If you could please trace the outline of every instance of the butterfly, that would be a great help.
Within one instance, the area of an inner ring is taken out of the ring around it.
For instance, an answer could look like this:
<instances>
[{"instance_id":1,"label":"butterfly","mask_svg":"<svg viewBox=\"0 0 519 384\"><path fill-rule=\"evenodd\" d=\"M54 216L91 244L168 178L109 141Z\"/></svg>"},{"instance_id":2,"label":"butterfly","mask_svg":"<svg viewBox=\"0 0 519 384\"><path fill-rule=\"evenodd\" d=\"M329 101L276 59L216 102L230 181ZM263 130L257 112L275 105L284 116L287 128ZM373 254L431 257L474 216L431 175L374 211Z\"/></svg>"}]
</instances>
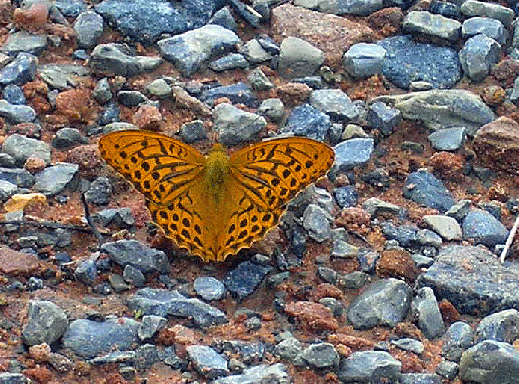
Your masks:
<instances>
[{"instance_id":1,"label":"butterfly","mask_svg":"<svg viewBox=\"0 0 519 384\"><path fill-rule=\"evenodd\" d=\"M309 139L300 137L280 138L253 144L228 156L221 144L215 144L206 157L191 146L173 138L149 131L135 130L110 132L99 139L99 147L101 155L109 165L124 176L144 197L152 218L176 244L205 261L221 261L258 241L271 229L276 226L289 201L300 191L326 174L334 162L334 150L325 144Z\"/></svg>"}]
</instances>

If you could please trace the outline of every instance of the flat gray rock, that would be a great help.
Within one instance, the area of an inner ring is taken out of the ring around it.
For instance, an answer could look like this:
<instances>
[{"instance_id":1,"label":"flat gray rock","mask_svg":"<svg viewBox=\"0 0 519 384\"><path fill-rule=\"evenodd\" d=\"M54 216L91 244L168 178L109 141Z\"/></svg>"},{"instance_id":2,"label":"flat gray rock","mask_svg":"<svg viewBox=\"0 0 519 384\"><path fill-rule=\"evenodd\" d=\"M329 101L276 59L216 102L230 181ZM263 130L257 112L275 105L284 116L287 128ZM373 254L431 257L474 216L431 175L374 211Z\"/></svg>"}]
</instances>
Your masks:
<instances>
[{"instance_id":1,"label":"flat gray rock","mask_svg":"<svg viewBox=\"0 0 519 384\"><path fill-rule=\"evenodd\" d=\"M87 49L91 48L96 45L103 32L103 20L102 16L98 13L91 10L86 11L81 13L76 19L74 25L74 30L76 33L76 40L79 48L83 48Z\"/></svg>"},{"instance_id":2,"label":"flat gray rock","mask_svg":"<svg viewBox=\"0 0 519 384\"><path fill-rule=\"evenodd\" d=\"M465 75L475 82L479 82L485 79L490 72L492 66L499 62L501 51L501 47L499 43L493 39L481 34L475 36L468 39L459 54L460 61Z\"/></svg>"},{"instance_id":3,"label":"flat gray rock","mask_svg":"<svg viewBox=\"0 0 519 384\"><path fill-rule=\"evenodd\" d=\"M250 141L255 139L260 131L267 125L265 118L253 113L244 111L228 103L223 103L216 106L213 111L214 129L218 133L220 143L227 145L235 145L246 141Z\"/></svg>"},{"instance_id":4,"label":"flat gray rock","mask_svg":"<svg viewBox=\"0 0 519 384\"><path fill-rule=\"evenodd\" d=\"M13 56L23 52L29 53L34 55L39 56L47 46L48 43L46 35L30 34L24 31L16 32L9 35L7 40L5 43L0 49L3 53Z\"/></svg>"},{"instance_id":5,"label":"flat gray rock","mask_svg":"<svg viewBox=\"0 0 519 384\"><path fill-rule=\"evenodd\" d=\"M93 358L102 353L106 353L115 348L121 351L129 349L133 349L134 345L139 343L139 339L137 333L140 323L130 318L121 318L100 322L83 319L76 320L71 323L67 331L63 337L63 346L70 349L77 355L86 358Z\"/></svg>"},{"instance_id":6,"label":"flat gray rock","mask_svg":"<svg viewBox=\"0 0 519 384\"><path fill-rule=\"evenodd\" d=\"M278 67L279 73L288 78L309 76L313 75L324 62L325 56L323 52L306 41L296 37L287 37L282 42L280 48L279 63Z\"/></svg>"},{"instance_id":7,"label":"flat gray rock","mask_svg":"<svg viewBox=\"0 0 519 384\"><path fill-rule=\"evenodd\" d=\"M519 375L519 352L508 343L490 340L486 340L465 351L462 356L460 364L460 376L463 381L467 382L485 384L512 384L517 383L517 378Z\"/></svg>"},{"instance_id":8,"label":"flat gray rock","mask_svg":"<svg viewBox=\"0 0 519 384\"><path fill-rule=\"evenodd\" d=\"M3 151L13 157L18 165L23 166L26 160L30 157L36 157L45 161L46 164L50 164L51 158L51 148L46 142L31 138L18 134L12 134L5 139L2 147Z\"/></svg>"},{"instance_id":9,"label":"flat gray rock","mask_svg":"<svg viewBox=\"0 0 519 384\"><path fill-rule=\"evenodd\" d=\"M215 54L221 54L233 50L237 44L241 43L241 39L232 31L218 25L206 25L206 26L169 38L158 41L158 46L163 57L174 64L184 75L189 76L194 73Z\"/></svg>"},{"instance_id":10,"label":"flat gray rock","mask_svg":"<svg viewBox=\"0 0 519 384\"><path fill-rule=\"evenodd\" d=\"M292 381L286 370L286 367L281 363L277 363L269 366L265 365L260 365L245 369L242 374L237 375L233 375L218 379L212 382L212 384L256 384L265 382L273 382L279 384L290 384Z\"/></svg>"},{"instance_id":11,"label":"flat gray rock","mask_svg":"<svg viewBox=\"0 0 519 384\"><path fill-rule=\"evenodd\" d=\"M54 165L46 168L42 171L37 173L35 176L35 183L34 188L40 192L50 196L58 194L66 188L68 184L72 182L79 169L79 165L70 163L57 163Z\"/></svg>"},{"instance_id":12,"label":"flat gray rock","mask_svg":"<svg viewBox=\"0 0 519 384\"><path fill-rule=\"evenodd\" d=\"M208 346L202 345L189 345L186 349L189 358L192 362L196 370L206 378L212 379L229 374L228 363L224 356L218 353L213 349Z\"/></svg>"},{"instance_id":13,"label":"flat gray rock","mask_svg":"<svg viewBox=\"0 0 519 384\"><path fill-rule=\"evenodd\" d=\"M378 44L359 43L351 46L345 53L342 60L343 67L350 75L356 78L366 78L378 73L381 73L383 65L383 61L387 53L385 49Z\"/></svg>"},{"instance_id":14,"label":"flat gray rock","mask_svg":"<svg viewBox=\"0 0 519 384\"><path fill-rule=\"evenodd\" d=\"M460 37L461 23L456 20L425 11L411 11L406 16L403 21L402 27L405 32L423 34L436 37L453 42L456 42Z\"/></svg>"},{"instance_id":15,"label":"flat gray rock","mask_svg":"<svg viewBox=\"0 0 519 384\"><path fill-rule=\"evenodd\" d=\"M94 6L95 11L101 14L107 21L124 35L131 37L147 45L153 44L161 35L166 34L176 35L192 29L201 27L207 23L215 10L215 2L206 0L192 0L177 2L173 2L165 0L106 0Z\"/></svg>"},{"instance_id":16,"label":"flat gray rock","mask_svg":"<svg viewBox=\"0 0 519 384\"><path fill-rule=\"evenodd\" d=\"M483 244L492 248L499 244L505 244L509 233L505 226L491 214L485 210L475 210L468 213L463 219L462 223L463 239L472 239L477 244Z\"/></svg>"},{"instance_id":17,"label":"flat gray rock","mask_svg":"<svg viewBox=\"0 0 519 384\"><path fill-rule=\"evenodd\" d=\"M150 247L147 245L136 240L119 240L121 241L104 243L100 248L101 251L109 255L114 262L122 266L131 265L144 273L156 271L161 272L166 272L169 268L169 263L167 257L164 252Z\"/></svg>"},{"instance_id":18,"label":"flat gray rock","mask_svg":"<svg viewBox=\"0 0 519 384\"><path fill-rule=\"evenodd\" d=\"M88 62L89 66L100 73L113 74L127 77L131 77L147 71L152 70L159 66L163 62L160 57L135 56L121 45L114 43L108 44L99 44L93 49Z\"/></svg>"},{"instance_id":19,"label":"flat gray rock","mask_svg":"<svg viewBox=\"0 0 519 384\"><path fill-rule=\"evenodd\" d=\"M454 245L443 248L437 256L433 265L417 279L417 287L430 286L433 290L438 300L447 299L454 305L459 312L474 315L488 314L500 310L512 308L519 309L519 267L514 263L500 263L498 257L482 247ZM470 265L470 269L465 268Z\"/></svg>"},{"instance_id":20,"label":"flat gray rock","mask_svg":"<svg viewBox=\"0 0 519 384\"><path fill-rule=\"evenodd\" d=\"M454 151L460 148L465 138L466 128L464 127L452 127L450 128L440 129L436 131L431 133L428 137L431 144L436 150L445 151Z\"/></svg>"},{"instance_id":21,"label":"flat gray rock","mask_svg":"<svg viewBox=\"0 0 519 384\"><path fill-rule=\"evenodd\" d=\"M416 92L411 92L403 95L383 96L375 98L375 102L379 100L391 104L402 112L402 116L407 119L414 120L419 120L423 122L425 126L433 130L442 129L446 127L465 127L467 134L473 136L480 127L496 119L496 117L492 110L483 102L479 96L469 91L456 89L450 90L435 90Z\"/></svg>"},{"instance_id":22,"label":"flat gray rock","mask_svg":"<svg viewBox=\"0 0 519 384\"><path fill-rule=\"evenodd\" d=\"M355 329L368 329L377 326L387 326L392 327L399 323L406 316L411 304L412 296L412 289L404 282L400 280L392 278L388 278L373 283L367 286L365 290L358 296L351 303L347 313L348 319L352 324Z\"/></svg>"},{"instance_id":23,"label":"flat gray rock","mask_svg":"<svg viewBox=\"0 0 519 384\"><path fill-rule=\"evenodd\" d=\"M340 366L338 373L338 379L346 383L373 383L378 382L382 379L388 379L396 382L400 374L402 363L394 358L389 353L382 351L361 351L352 353L348 358L342 360Z\"/></svg>"},{"instance_id":24,"label":"flat gray rock","mask_svg":"<svg viewBox=\"0 0 519 384\"><path fill-rule=\"evenodd\" d=\"M370 138L355 138L343 141L334 147L335 155L335 166L342 170L351 170L353 167L364 164L369 161L374 149L374 139Z\"/></svg>"},{"instance_id":25,"label":"flat gray rock","mask_svg":"<svg viewBox=\"0 0 519 384\"><path fill-rule=\"evenodd\" d=\"M57 341L65 332L68 326L68 321L67 316L63 310L55 304L49 301L30 301L27 315L28 320L22 332L24 341L29 346L45 343L50 345Z\"/></svg>"}]
</instances>

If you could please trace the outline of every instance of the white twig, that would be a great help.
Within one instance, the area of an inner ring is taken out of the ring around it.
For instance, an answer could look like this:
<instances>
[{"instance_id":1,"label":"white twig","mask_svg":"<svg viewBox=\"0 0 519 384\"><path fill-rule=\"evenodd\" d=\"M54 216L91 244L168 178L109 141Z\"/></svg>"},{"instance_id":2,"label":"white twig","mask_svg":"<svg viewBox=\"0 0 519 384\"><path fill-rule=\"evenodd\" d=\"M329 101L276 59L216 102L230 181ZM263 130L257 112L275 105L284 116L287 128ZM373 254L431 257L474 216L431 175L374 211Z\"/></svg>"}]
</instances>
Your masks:
<instances>
[{"instance_id":1,"label":"white twig","mask_svg":"<svg viewBox=\"0 0 519 384\"><path fill-rule=\"evenodd\" d=\"M503 250L501 254L500 259L501 263L503 263L504 262L510 247L512 243L516 233L519 226L519 215L516 219L512 228L509 235Z\"/></svg>"}]
</instances>

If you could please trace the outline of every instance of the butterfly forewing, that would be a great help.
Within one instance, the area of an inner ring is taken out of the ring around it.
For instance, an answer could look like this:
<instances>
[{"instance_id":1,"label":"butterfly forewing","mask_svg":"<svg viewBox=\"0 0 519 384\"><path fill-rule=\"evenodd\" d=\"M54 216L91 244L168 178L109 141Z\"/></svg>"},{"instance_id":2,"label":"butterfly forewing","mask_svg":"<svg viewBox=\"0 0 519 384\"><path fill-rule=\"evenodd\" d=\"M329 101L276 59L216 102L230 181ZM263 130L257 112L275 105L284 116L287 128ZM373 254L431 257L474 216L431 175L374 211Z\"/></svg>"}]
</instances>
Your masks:
<instances>
[{"instance_id":1,"label":"butterfly forewing","mask_svg":"<svg viewBox=\"0 0 519 384\"><path fill-rule=\"evenodd\" d=\"M334 150L324 144L310 139L295 137L272 140L253 145L234 154L230 159L232 175L243 188L253 202L265 209L276 209L283 206L304 188L326 174L334 160Z\"/></svg>"},{"instance_id":2,"label":"butterfly forewing","mask_svg":"<svg viewBox=\"0 0 519 384\"><path fill-rule=\"evenodd\" d=\"M177 140L153 132L134 130L109 133L100 139L99 146L102 156L107 162L111 166L119 172L134 185L139 192L143 193L145 197L159 205L167 205L189 188L190 184L203 170L206 158L193 148Z\"/></svg>"}]
</instances>

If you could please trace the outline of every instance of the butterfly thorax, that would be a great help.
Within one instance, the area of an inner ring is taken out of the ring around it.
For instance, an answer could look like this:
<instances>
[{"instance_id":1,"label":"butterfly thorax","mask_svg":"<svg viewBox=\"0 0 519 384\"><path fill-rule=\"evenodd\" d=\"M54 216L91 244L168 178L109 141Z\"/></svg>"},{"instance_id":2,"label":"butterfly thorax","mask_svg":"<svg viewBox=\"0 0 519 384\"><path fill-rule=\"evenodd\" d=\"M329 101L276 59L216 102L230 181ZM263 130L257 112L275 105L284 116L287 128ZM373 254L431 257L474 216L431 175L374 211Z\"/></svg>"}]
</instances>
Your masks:
<instances>
[{"instance_id":1,"label":"butterfly thorax","mask_svg":"<svg viewBox=\"0 0 519 384\"><path fill-rule=\"evenodd\" d=\"M207 188L218 204L221 200L224 192L224 185L230 171L229 158L221 144L215 144L209 153L206 158L206 178Z\"/></svg>"}]
</instances>

